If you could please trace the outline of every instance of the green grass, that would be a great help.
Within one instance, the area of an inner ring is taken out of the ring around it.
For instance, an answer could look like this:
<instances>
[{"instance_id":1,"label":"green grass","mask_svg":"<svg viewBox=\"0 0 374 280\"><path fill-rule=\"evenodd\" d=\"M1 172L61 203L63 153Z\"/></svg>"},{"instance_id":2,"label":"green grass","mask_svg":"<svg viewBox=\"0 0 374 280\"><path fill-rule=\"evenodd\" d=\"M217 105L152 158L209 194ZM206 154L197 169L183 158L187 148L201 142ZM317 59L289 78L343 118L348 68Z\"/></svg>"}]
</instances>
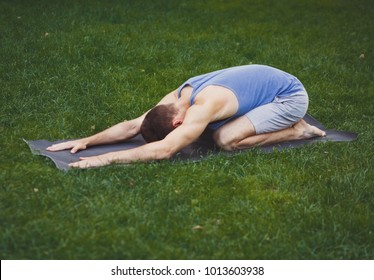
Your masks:
<instances>
[{"instance_id":1,"label":"green grass","mask_svg":"<svg viewBox=\"0 0 374 280\"><path fill-rule=\"evenodd\" d=\"M374 98L373 77L374 14L372 1L312 0L247 1L243 0L177 1L158 0L154 1L8 1L0 0L0 203L0 259L374 259L374 173L373 164ZM105 167L100 169L61 172L46 158L32 155L22 139L64 139L85 136L99 131L122 120L136 117L191 76L226 67L250 63L268 64L292 73L302 80L310 95L310 113L330 128L358 132L359 140L348 143L326 143L270 154L262 154L254 150L231 157L220 155L198 163L164 162Z\"/></svg>"}]
</instances>

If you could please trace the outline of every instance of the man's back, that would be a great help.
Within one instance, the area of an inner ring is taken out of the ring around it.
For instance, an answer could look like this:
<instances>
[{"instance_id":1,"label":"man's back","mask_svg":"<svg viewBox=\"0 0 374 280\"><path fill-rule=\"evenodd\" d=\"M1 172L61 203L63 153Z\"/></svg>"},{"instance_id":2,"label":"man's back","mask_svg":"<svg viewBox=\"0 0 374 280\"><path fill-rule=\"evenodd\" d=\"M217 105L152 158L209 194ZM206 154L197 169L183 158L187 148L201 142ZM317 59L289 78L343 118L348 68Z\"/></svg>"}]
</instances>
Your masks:
<instances>
[{"instance_id":1,"label":"man's back","mask_svg":"<svg viewBox=\"0 0 374 280\"><path fill-rule=\"evenodd\" d=\"M186 86L190 86L193 88L191 96L191 105L194 104L196 96L207 87L213 85L223 87L234 93L238 101L239 105L237 111L228 119L210 125L210 128L216 129L231 119L238 117L255 108L273 101L276 96L286 96L301 90L305 90L300 81L292 75L272 67L263 65L244 65L220 70L197 76L189 79L179 88L179 93Z\"/></svg>"}]
</instances>

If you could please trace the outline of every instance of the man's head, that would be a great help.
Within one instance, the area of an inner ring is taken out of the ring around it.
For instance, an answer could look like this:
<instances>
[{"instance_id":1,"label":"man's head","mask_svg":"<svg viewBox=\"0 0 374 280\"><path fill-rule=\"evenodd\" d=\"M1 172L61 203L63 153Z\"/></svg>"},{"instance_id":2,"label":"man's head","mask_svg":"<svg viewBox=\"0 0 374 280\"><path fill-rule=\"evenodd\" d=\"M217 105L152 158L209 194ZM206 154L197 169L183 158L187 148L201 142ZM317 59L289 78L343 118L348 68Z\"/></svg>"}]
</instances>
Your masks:
<instances>
[{"instance_id":1,"label":"man's head","mask_svg":"<svg viewBox=\"0 0 374 280\"><path fill-rule=\"evenodd\" d=\"M161 140L165 138L169 133L183 122L177 119L178 111L175 105L171 104L166 105L159 105L151 109L145 117L141 126L140 131L143 137L147 143Z\"/></svg>"}]
</instances>

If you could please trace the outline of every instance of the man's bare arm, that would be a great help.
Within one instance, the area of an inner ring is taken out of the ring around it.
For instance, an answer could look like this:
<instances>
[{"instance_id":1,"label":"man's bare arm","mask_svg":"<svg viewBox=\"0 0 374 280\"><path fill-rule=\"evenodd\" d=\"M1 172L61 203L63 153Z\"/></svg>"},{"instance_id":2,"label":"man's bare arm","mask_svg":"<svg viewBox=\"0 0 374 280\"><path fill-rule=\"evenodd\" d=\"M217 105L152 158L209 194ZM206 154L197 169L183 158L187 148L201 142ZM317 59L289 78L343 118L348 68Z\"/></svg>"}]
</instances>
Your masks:
<instances>
[{"instance_id":1,"label":"man's bare arm","mask_svg":"<svg viewBox=\"0 0 374 280\"><path fill-rule=\"evenodd\" d=\"M182 125L178 127L166 136L163 140L147 144L133 149L122 151L109 153L93 157L81 158L80 161L70 164L71 167L80 168L87 168L103 166L113 163L129 163L141 161L150 161L154 160L167 159L197 139L203 132L210 121L210 116L212 115L207 108L195 105L190 108Z\"/></svg>"},{"instance_id":2,"label":"man's bare arm","mask_svg":"<svg viewBox=\"0 0 374 280\"><path fill-rule=\"evenodd\" d=\"M79 150L83 150L90 146L94 146L94 145L114 143L126 140L131 138L135 136L139 133L139 121L141 125L141 117L130 121L125 121L117 124L101 132L94 135L88 137L61 143L53 145L47 148L48 151L58 151L62 150L71 149L71 153L75 153Z\"/></svg>"},{"instance_id":3,"label":"man's bare arm","mask_svg":"<svg viewBox=\"0 0 374 280\"><path fill-rule=\"evenodd\" d=\"M89 146L114 143L128 140L140 133L140 128L143 121L148 111L141 116L135 119L128 121L124 121L113 126L101 132L91 136L80 139L53 145L47 148L47 150L52 151L58 151L62 150L71 149L71 153L76 153L77 151L86 149ZM177 89L164 97L157 105L170 103L174 102L177 98Z\"/></svg>"}]
</instances>

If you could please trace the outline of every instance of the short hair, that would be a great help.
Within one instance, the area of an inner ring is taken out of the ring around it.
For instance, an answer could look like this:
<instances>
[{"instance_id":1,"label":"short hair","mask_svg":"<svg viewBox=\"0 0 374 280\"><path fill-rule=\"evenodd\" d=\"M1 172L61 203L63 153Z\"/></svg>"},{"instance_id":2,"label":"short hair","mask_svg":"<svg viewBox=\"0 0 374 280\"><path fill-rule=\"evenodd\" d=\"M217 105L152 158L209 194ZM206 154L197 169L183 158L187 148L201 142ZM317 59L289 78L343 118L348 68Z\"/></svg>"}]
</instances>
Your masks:
<instances>
[{"instance_id":1,"label":"short hair","mask_svg":"<svg viewBox=\"0 0 374 280\"><path fill-rule=\"evenodd\" d=\"M177 114L177 110L173 104L167 104L165 105L159 105L150 110L145 117L142 123L140 130L141 133L146 142L150 143L151 142L159 141L165 138L171 131L175 129L173 122L174 118Z\"/></svg>"}]
</instances>

